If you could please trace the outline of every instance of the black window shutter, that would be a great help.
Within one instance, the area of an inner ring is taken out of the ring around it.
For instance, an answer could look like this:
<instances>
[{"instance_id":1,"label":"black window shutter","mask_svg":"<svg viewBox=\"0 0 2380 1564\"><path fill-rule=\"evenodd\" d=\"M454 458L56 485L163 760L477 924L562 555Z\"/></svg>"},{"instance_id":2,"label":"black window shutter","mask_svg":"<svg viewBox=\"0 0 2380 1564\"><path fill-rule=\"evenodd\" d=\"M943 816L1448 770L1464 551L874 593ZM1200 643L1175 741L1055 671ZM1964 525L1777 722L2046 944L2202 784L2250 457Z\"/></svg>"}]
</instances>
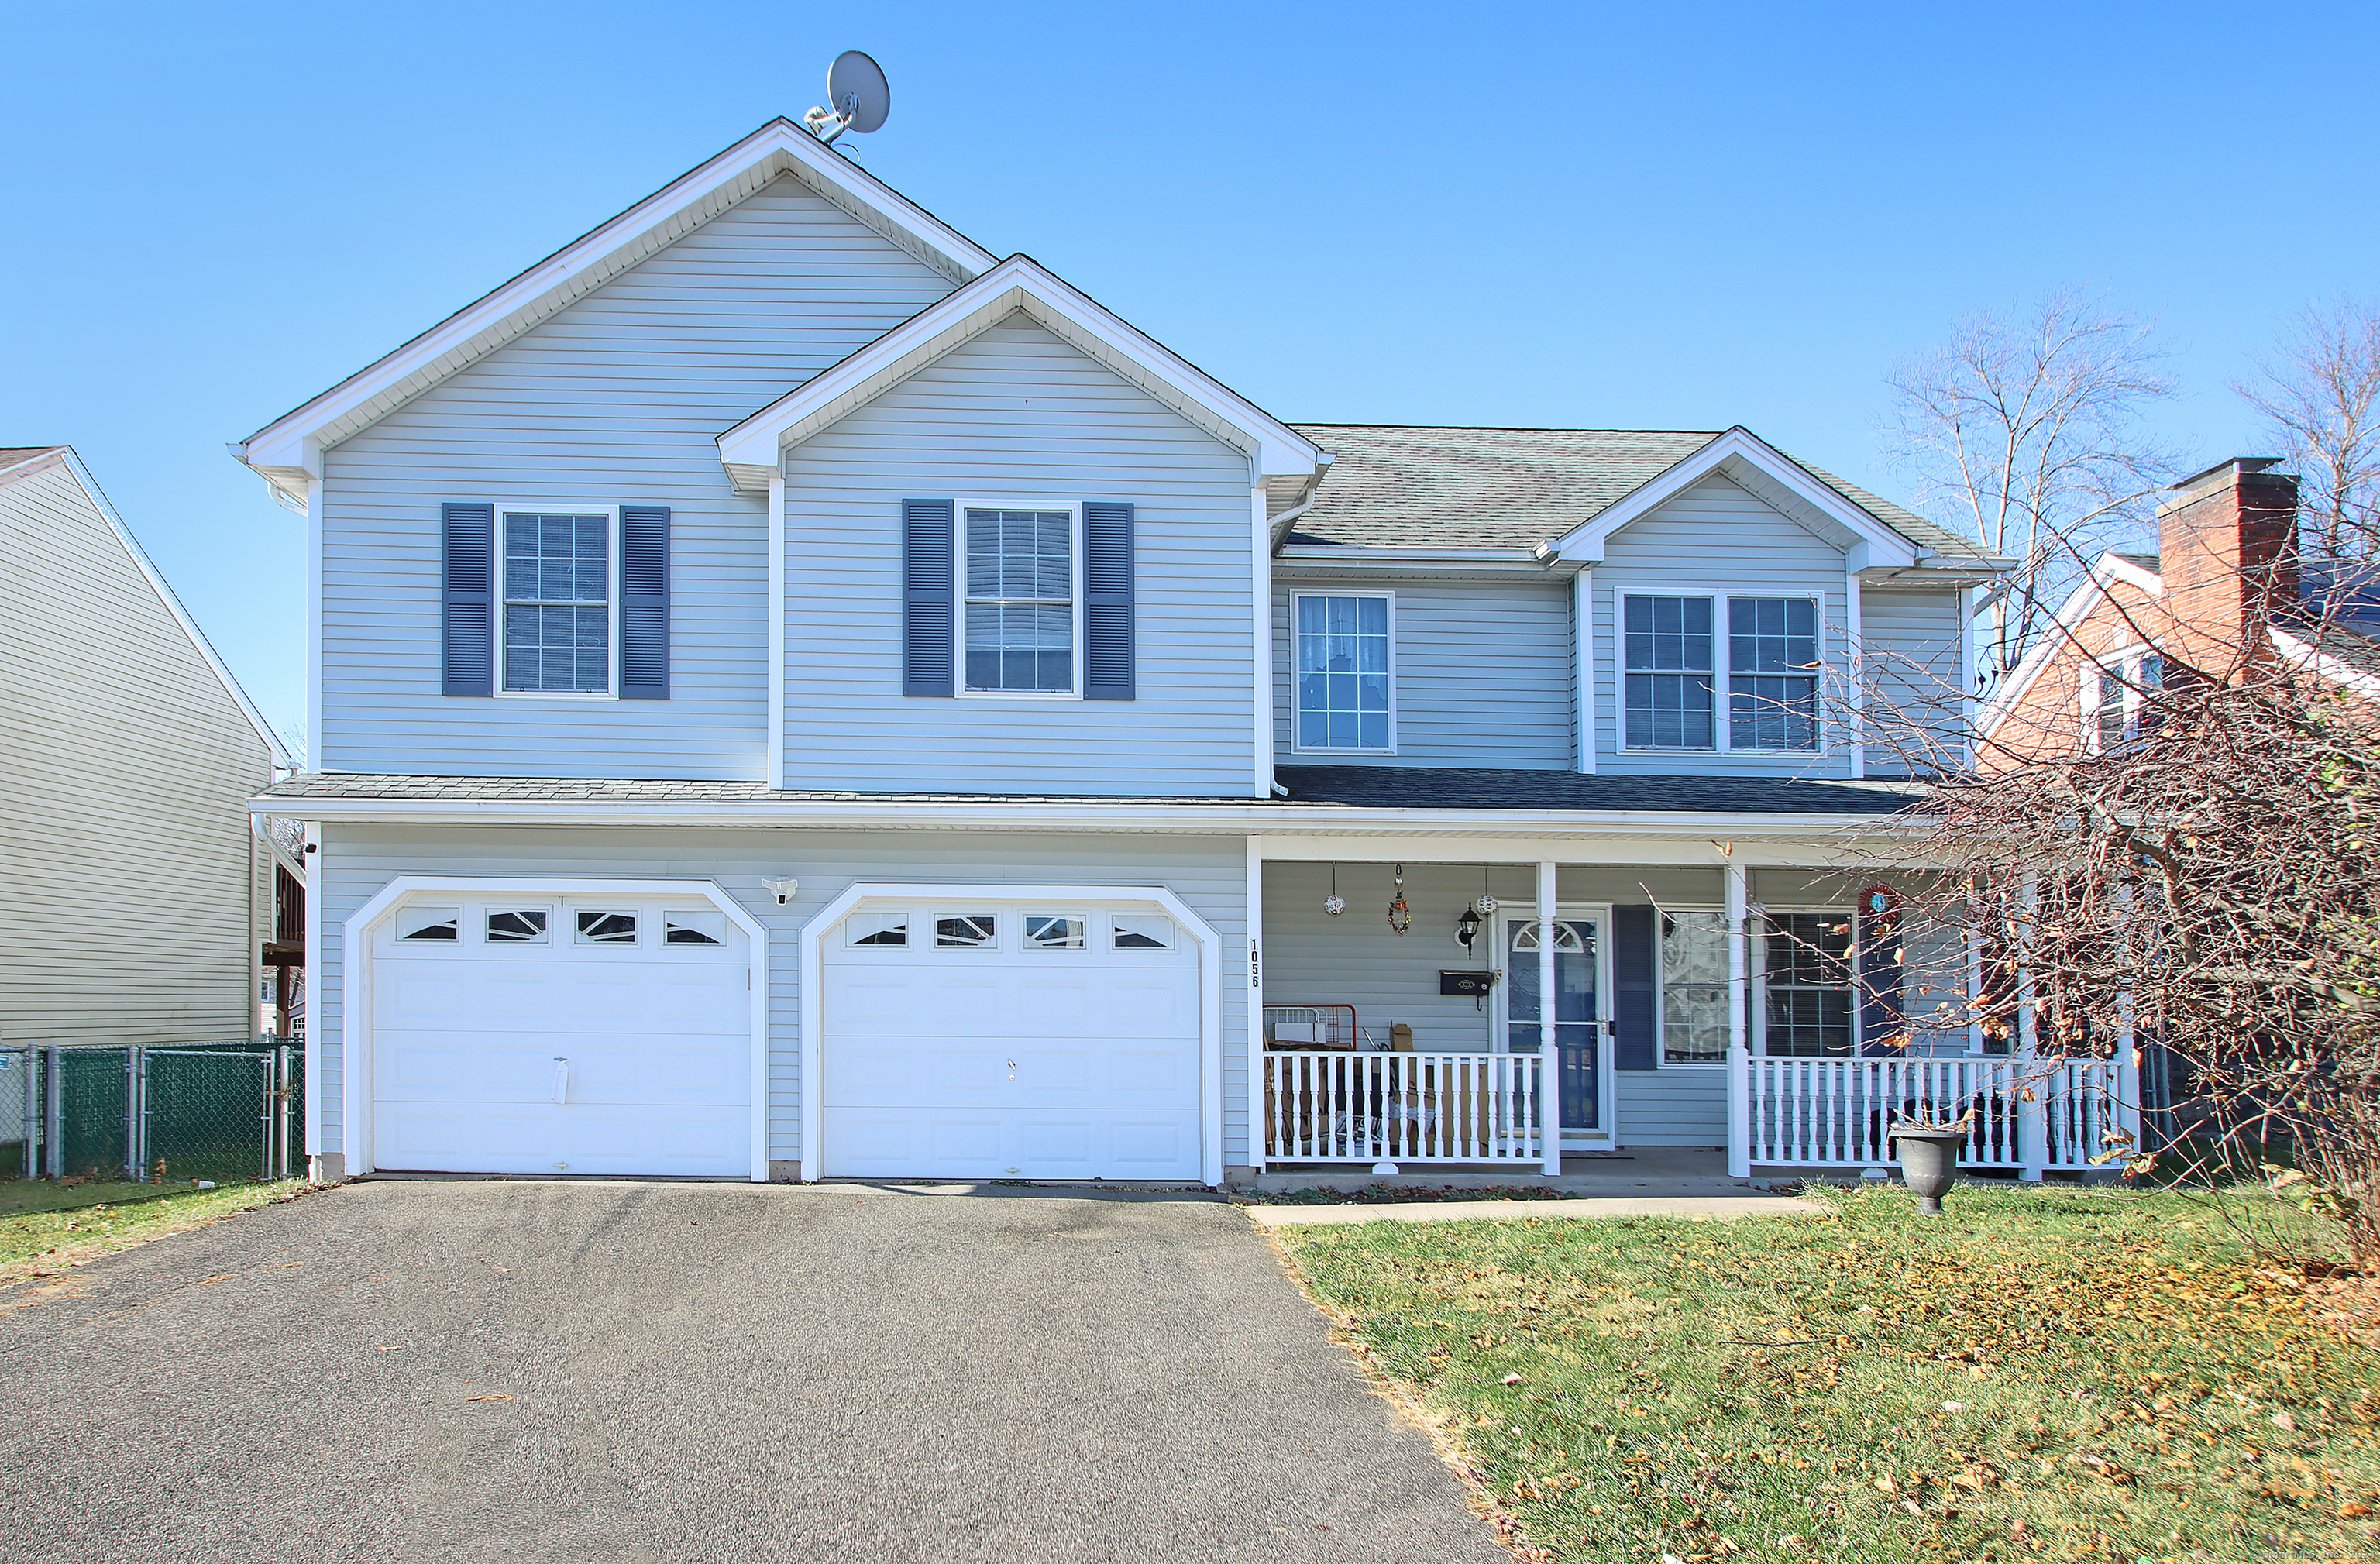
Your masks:
<instances>
[{"instance_id":1,"label":"black window shutter","mask_svg":"<svg viewBox=\"0 0 2380 1564\"><path fill-rule=\"evenodd\" d=\"M1625 904L1613 907L1612 917L1614 993L1610 1011L1615 1031L1614 1067L1621 1071L1653 1071L1658 1066L1658 975L1655 923L1658 909L1647 904Z\"/></svg>"},{"instance_id":2,"label":"black window shutter","mask_svg":"<svg viewBox=\"0 0 2380 1564\"><path fill-rule=\"evenodd\" d=\"M1085 699L1128 700L1135 699L1135 506L1129 503L1086 502L1083 508L1085 540Z\"/></svg>"},{"instance_id":3,"label":"black window shutter","mask_svg":"<svg viewBox=\"0 0 2380 1564\"><path fill-rule=\"evenodd\" d=\"M1896 916L1874 915L1863 911L1859 916L1857 951L1860 1055L1866 1057L1888 1057L1903 1052L1905 1025L1902 997L1903 964L1901 939Z\"/></svg>"},{"instance_id":4,"label":"black window shutter","mask_svg":"<svg viewBox=\"0 0 2380 1564\"><path fill-rule=\"evenodd\" d=\"M625 505L621 509L621 610L619 696L625 699L670 699L671 561L671 508Z\"/></svg>"},{"instance_id":5,"label":"black window shutter","mask_svg":"<svg viewBox=\"0 0 2380 1564\"><path fill-rule=\"evenodd\" d=\"M948 499L911 499L903 501L903 611L904 696L949 697L954 696L953 639L953 502Z\"/></svg>"},{"instance_id":6,"label":"black window shutter","mask_svg":"<svg viewBox=\"0 0 2380 1564\"><path fill-rule=\"evenodd\" d=\"M446 503L443 508L443 693L449 697L491 697L493 692L493 590L492 506L487 503Z\"/></svg>"}]
</instances>

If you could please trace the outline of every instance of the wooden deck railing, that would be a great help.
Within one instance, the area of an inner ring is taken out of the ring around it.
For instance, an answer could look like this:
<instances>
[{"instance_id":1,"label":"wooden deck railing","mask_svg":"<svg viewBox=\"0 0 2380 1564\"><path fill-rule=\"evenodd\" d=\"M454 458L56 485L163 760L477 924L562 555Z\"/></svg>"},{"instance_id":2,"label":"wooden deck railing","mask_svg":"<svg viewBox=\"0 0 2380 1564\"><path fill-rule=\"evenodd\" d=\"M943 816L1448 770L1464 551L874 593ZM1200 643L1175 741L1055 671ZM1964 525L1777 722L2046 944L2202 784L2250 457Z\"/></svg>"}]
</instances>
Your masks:
<instances>
[{"instance_id":1,"label":"wooden deck railing","mask_svg":"<svg viewBox=\"0 0 2380 1564\"><path fill-rule=\"evenodd\" d=\"M2094 1157L2122 1148L2139 1131L2137 1095L2130 1071L2117 1062L2053 1061L2019 1057L1781 1058L1750 1056L1738 1050L1730 1065L1730 1161L1738 1177L1753 1167L1880 1168L1895 1161L1888 1133L1896 1123L1916 1117L1941 1123L1966 1116L1970 1136L1961 1167L2007 1169L2035 1177L2045 1170L2089 1169Z\"/></svg>"}]
</instances>

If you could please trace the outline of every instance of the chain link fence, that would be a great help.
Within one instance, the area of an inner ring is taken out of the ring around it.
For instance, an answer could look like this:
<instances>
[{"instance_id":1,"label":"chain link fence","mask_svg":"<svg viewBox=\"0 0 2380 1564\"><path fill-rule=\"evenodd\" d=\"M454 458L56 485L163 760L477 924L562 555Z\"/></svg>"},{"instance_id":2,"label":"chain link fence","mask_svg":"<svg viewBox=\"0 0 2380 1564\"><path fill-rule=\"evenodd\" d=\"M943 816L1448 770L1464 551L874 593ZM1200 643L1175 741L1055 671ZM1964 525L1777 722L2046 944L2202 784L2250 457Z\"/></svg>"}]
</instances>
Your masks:
<instances>
[{"instance_id":1,"label":"chain link fence","mask_svg":"<svg viewBox=\"0 0 2380 1564\"><path fill-rule=\"evenodd\" d=\"M85 1177L217 1182L289 1177L304 1170L307 1152L303 1138L304 1049L298 1040L267 1036L252 1043L123 1048L0 1049L0 1177Z\"/></svg>"}]
</instances>

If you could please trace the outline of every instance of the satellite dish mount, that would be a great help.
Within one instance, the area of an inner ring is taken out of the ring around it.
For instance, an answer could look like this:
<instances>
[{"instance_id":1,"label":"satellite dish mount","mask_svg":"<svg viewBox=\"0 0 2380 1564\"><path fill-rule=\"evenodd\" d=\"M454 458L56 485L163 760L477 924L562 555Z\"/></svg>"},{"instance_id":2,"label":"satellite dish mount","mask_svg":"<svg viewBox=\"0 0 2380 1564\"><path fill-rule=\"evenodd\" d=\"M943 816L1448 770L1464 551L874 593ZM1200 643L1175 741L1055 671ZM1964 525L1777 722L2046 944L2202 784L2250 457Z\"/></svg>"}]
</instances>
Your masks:
<instances>
[{"instance_id":1,"label":"satellite dish mount","mask_svg":"<svg viewBox=\"0 0 2380 1564\"><path fill-rule=\"evenodd\" d=\"M889 87L882 70L868 55L853 49L839 55L830 69L827 105L811 107L802 119L806 128L824 144L832 145L845 131L868 134L880 127L889 115Z\"/></svg>"}]
</instances>

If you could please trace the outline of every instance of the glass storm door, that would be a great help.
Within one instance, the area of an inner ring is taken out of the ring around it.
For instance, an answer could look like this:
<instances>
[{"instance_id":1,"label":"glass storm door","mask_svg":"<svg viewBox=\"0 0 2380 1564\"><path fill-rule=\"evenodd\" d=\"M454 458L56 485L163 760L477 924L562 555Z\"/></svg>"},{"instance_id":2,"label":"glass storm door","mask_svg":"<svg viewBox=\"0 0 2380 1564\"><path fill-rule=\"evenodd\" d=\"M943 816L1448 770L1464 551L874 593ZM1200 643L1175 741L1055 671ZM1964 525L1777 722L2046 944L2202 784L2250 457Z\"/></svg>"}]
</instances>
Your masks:
<instances>
[{"instance_id":1,"label":"glass storm door","mask_svg":"<svg viewBox=\"0 0 2380 1564\"><path fill-rule=\"evenodd\" d=\"M1600 1128L1600 1024L1597 986L1597 919L1572 916L1555 922L1556 1036L1561 1125L1566 1131ZM1513 1053L1539 1052L1543 1035L1537 922L1515 919L1508 927L1508 953L1504 981L1499 986L1505 997L1507 1047Z\"/></svg>"}]
</instances>

